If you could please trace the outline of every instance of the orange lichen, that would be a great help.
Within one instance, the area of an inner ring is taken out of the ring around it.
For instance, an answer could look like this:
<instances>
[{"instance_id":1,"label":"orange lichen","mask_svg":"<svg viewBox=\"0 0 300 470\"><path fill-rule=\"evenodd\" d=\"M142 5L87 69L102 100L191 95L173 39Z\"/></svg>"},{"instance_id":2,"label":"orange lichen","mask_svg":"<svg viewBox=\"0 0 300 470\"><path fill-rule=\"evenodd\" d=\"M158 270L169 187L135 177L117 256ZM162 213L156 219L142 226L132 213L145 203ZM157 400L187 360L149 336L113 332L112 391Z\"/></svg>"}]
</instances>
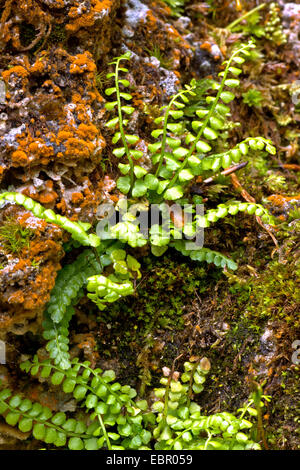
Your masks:
<instances>
[{"instance_id":1,"label":"orange lichen","mask_svg":"<svg viewBox=\"0 0 300 470\"><path fill-rule=\"evenodd\" d=\"M92 73L96 71L96 65L91 54L87 51L82 54L77 54L79 55L72 57L72 62L70 66L70 73L73 74L81 74L85 72L90 72Z\"/></svg>"},{"instance_id":2,"label":"orange lichen","mask_svg":"<svg viewBox=\"0 0 300 470\"><path fill-rule=\"evenodd\" d=\"M205 42L201 44L200 48L209 51L207 52L211 52L212 48L212 46L209 42L205 41Z\"/></svg>"},{"instance_id":3,"label":"orange lichen","mask_svg":"<svg viewBox=\"0 0 300 470\"><path fill-rule=\"evenodd\" d=\"M9 300L10 304L20 304L24 302L24 292L22 290L18 290L16 291L10 295Z\"/></svg>"},{"instance_id":4,"label":"orange lichen","mask_svg":"<svg viewBox=\"0 0 300 470\"><path fill-rule=\"evenodd\" d=\"M295 200L300 200L300 195L290 197L281 195L277 194L279 195L272 195L268 197L268 200L277 206L282 206L286 203Z\"/></svg>"},{"instance_id":5,"label":"orange lichen","mask_svg":"<svg viewBox=\"0 0 300 470\"><path fill-rule=\"evenodd\" d=\"M81 28L87 28L93 26L95 22L107 13L109 13L113 2L112 0L91 0L91 4L89 10L85 7L79 8L79 5L71 7L69 11L68 15L72 20L66 26L66 30L72 33L76 32Z\"/></svg>"},{"instance_id":6,"label":"orange lichen","mask_svg":"<svg viewBox=\"0 0 300 470\"><path fill-rule=\"evenodd\" d=\"M27 164L28 162L28 158L27 154L23 151L22 150L18 150L12 153L12 161L15 166L19 166L19 165L23 166Z\"/></svg>"},{"instance_id":7,"label":"orange lichen","mask_svg":"<svg viewBox=\"0 0 300 470\"><path fill-rule=\"evenodd\" d=\"M56 201L58 197L57 193L55 191L51 192L45 192L47 191L43 192L39 195L39 201L43 204L45 205L50 204Z\"/></svg>"},{"instance_id":8,"label":"orange lichen","mask_svg":"<svg viewBox=\"0 0 300 470\"><path fill-rule=\"evenodd\" d=\"M96 65L92 55L88 51L72 56L59 47L55 52L56 63L53 57L49 58L47 52L43 51L32 65L24 58L24 67L20 66L13 67L3 73L9 87L15 85L11 82L10 77L20 77L27 80L22 83L24 94L28 87L28 78L31 74L38 75L47 72L51 76L40 85L42 91L34 101L39 106L40 114L37 118L30 117L21 134L15 136L19 147L11 149L8 144L7 152L11 154L11 165L16 167L39 163L46 166L55 159L60 160L80 160L98 157L105 145L105 141L102 137L99 130L92 121L92 112L91 105L96 99L102 101L95 85ZM80 84L75 83L77 88L71 89L71 102L76 107L69 108L69 97L65 99L64 90L55 84L60 70L55 67L61 67L62 61L64 65L63 73L69 64L71 73L80 75ZM58 133L48 129L48 121L55 121L59 124ZM44 195L46 203L53 202L56 196Z\"/></svg>"},{"instance_id":9,"label":"orange lichen","mask_svg":"<svg viewBox=\"0 0 300 470\"><path fill-rule=\"evenodd\" d=\"M29 73L24 67L20 66L15 66L11 68L2 72L2 76L5 81L8 82L10 79L12 75L14 75L23 79L27 79Z\"/></svg>"},{"instance_id":10,"label":"orange lichen","mask_svg":"<svg viewBox=\"0 0 300 470\"><path fill-rule=\"evenodd\" d=\"M78 135L85 139L92 140L95 138L98 133L98 131L97 127L92 124L83 124L83 123L79 125L77 131Z\"/></svg>"},{"instance_id":11,"label":"orange lichen","mask_svg":"<svg viewBox=\"0 0 300 470\"><path fill-rule=\"evenodd\" d=\"M77 192L72 194L72 203L74 204L78 204L82 202L84 198L82 194L83 193L79 193Z\"/></svg>"},{"instance_id":12,"label":"orange lichen","mask_svg":"<svg viewBox=\"0 0 300 470\"><path fill-rule=\"evenodd\" d=\"M67 210L67 206L66 202L64 198L62 198L60 202L56 205L57 209L61 211L63 215L64 214L65 214Z\"/></svg>"}]
</instances>

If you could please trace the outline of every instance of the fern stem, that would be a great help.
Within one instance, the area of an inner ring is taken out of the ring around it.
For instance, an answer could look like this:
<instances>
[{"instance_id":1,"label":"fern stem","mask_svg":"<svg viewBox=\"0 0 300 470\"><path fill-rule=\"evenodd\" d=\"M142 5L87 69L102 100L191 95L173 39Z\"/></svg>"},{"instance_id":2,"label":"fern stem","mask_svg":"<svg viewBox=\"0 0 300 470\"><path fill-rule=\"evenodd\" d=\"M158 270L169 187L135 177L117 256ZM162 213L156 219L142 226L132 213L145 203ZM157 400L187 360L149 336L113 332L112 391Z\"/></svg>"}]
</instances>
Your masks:
<instances>
[{"instance_id":1,"label":"fern stem","mask_svg":"<svg viewBox=\"0 0 300 470\"><path fill-rule=\"evenodd\" d=\"M227 29L228 31L232 31L232 29L245 19L252 15L254 13L262 9L266 6L266 3L264 3L262 4L248 12L239 18L237 19L224 29Z\"/></svg>"},{"instance_id":2,"label":"fern stem","mask_svg":"<svg viewBox=\"0 0 300 470\"><path fill-rule=\"evenodd\" d=\"M106 429L104 423L100 414L98 414L98 419L104 436L107 444L108 450L112 450L112 448Z\"/></svg>"},{"instance_id":3,"label":"fern stem","mask_svg":"<svg viewBox=\"0 0 300 470\"><path fill-rule=\"evenodd\" d=\"M93 248L93 251L96 259L99 264L101 272L103 271L103 267L99 253L96 248Z\"/></svg>"},{"instance_id":4,"label":"fern stem","mask_svg":"<svg viewBox=\"0 0 300 470\"><path fill-rule=\"evenodd\" d=\"M188 394L187 405L189 408L190 404L193 391L192 388L193 383L194 375L198 366L200 363L200 359L197 359L199 360L195 363L193 368L191 372L191 375L189 383L189 389Z\"/></svg>"},{"instance_id":5,"label":"fern stem","mask_svg":"<svg viewBox=\"0 0 300 470\"><path fill-rule=\"evenodd\" d=\"M121 59L119 58L117 61L115 72L115 83L117 98L118 116L119 122L119 126L122 140L130 166L130 187L132 188L134 180L134 166L133 162L125 136L124 128L123 123L123 119L121 107L121 100L119 84L119 64Z\"/></svg>"},{"instance_id":6,"label":"fern stem","mask_svg":"<svg viewBox=\"0 0 300 470\"><path fill-rule=\"evenodd\" d=\"M170 182L166 189L172 187L176 182L180 172L184 169L190 157L193 153L199 140L201 137L208 123L214 112L224 88L228 73L232 62L236 55L237 55L249 47L249 44L244 46L238 50L234 53L232 55L228 61L221 84L212 106L203 123L198 133L196 138L193 142L191 147L183 162L179 168L176 172L173 178Z\"/></svg>"}]
</instances>

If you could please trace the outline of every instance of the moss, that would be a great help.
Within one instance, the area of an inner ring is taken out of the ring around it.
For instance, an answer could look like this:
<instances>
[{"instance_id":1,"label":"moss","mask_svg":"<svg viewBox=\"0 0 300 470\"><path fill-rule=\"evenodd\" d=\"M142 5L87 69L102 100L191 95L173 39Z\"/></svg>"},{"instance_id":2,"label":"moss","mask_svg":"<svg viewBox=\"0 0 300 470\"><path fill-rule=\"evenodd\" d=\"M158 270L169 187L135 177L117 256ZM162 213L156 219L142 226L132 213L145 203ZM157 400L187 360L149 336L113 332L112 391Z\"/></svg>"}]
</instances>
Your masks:
<instances>
[{"instance_id":1,"label":"moss","mask_svg":"<svg viewBox=\"0 0 300 470\"><path fill-rule=\"evenodd\" d=\"M295 283L295 279L300 278L300 266L297 267L291 260L286 264L282 264L277 261L273 261L269 264L267 269L262 273L259 280L249 282L249 288L251 288L251 304L246 307L245 314L252 318L265 319L263 318L282 319L287 323L294 326L295 328L300 327L300 320L298 311L298 307L300 300L300 289Z\"/></svg>"},{"instance_id":2,"label":"moss","mask_svg":"<svg viewBox=\"0 0 300 470\"><path fill-rule=\"evenodd\" d=\"M66 35L65 26L61 24L58 24L53 26L48 41L49 44L55 44L64 43L66 39Z\"/></svg>"},{"instance_id":3,"label":"moss","mask_svg":"<svg viewBox=\"0 0 300 470\"><path fill-rule=\"evenodd\" d=\"M164 363L170 357L171 363L176 355L177 343L185 326L185 316L189 311L197 291L198 295L206 290L205 269L194 263L185 263L171 255L158 259L150 256L143 259L143 268L142 283L136 285L135 296L112 304L109 309L101 313L99 320L105 332L98 345L100 354L108 356L119 354L122 358L122 364L129 364L138 371L142 369L142 379L148 383L152 376L145 378L145 371L149 369L156 370L160 366L158 356L161 356L161 348L163 348Z\"/></svg>"},{"instance_id":4,"label":"moss","mask_svg":"<svg viewBox=\"0 0 300 470\"><path fill-rule=\"evenodd\" d=\"M26 246L28 249L30 240L34 235L34 231L28 228L24 228L17 222L11 218L7 218L0 230L0 243L7 252L15 254L19 254Z\"/></svg>"},{"instance_id":5,"label":"moss","mask_svg":"<svg viewBox=\"0 0 300 470\"><path fill-rule=\"evenodd\" d=\"M176 261L171 260L169 256L164 256L160 261L151 257L144 258L143 262L144 268L142 283L136 287L134 302L130 299L115 303L111 305L108 313L102 312L101 320L106 322L115 319L122 324L122 320L129 322L134 322L137 326L135 334L130 328L123 334L132 340L132 335L142 336L152 322L153 318L156 318L154 328L158 328L171 329L175 328L179 330L183 328L184 324L183 316L184 312L184 306L188 303L191 296L194 296L196 289L198 293L205 291L205 283L202 281L205 276L205 269L201 267L190 264L180 264Z\"/></svg>"}]
</instances>

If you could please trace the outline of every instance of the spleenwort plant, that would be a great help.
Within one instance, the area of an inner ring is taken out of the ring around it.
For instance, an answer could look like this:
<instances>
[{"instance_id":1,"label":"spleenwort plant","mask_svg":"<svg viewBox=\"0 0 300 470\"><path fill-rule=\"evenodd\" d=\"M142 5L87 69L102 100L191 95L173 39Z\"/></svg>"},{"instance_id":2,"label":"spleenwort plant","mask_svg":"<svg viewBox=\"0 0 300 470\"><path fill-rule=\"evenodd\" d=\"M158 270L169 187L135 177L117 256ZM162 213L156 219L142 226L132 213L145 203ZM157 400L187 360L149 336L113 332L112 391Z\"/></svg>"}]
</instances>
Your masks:
<instances>
[{"instance_id":1,"label":"spleenwort plant","mask_svg":"<svg viewBox=\"0 0 300 470\"><path fill-rule=\"evenodd\" d=\"M172 243L172 247L173 247L178 251L185 256L189 256L193 261L202 262L213 263L215 266L225 268L225 267L232 270L237 270L237 265L234 261L218 252L211 250L207 248L203 248L200 250L187 250L185 246L185 242L181 240L177 240Z\"/></svg>"},{"instance_id":2,"label":"spleenwort plant","mask_svg":"<svg viewBox=\"0 0 300 470\"><path fill-rule=\"evenodd\" d=\"M58 274L55 285L51 293L50 300L46 306L44 315L45 319L43 325L44 331L43 336L48 342L46 348L49 352L50 357L53 359L55 364L67 370L70 366L69 353L68 354L69 346L68 331L69 323L75 311L73 307L84 294L83 287L86 286L88 278L96 273L98 273L106 266L113 262L107 254L99 255L99 262L96 258L95 253L91 250L87 249L81 253L73 263L65 266L61 270Z\"/></svg>"},{"instance_id":3,"label":"spleenwort plant","mask_svg":"<svg viewBox=\"0 0 300 470\"><path fill-rule=\"evenodd\" d=\"M228 118L230 114L229 104L235 97L232 90L240 85L238 77L243 71L239 68L255 46L251 42L242 46L233 53L230 59L224 62L224 71L220 73L221 82L210 80L199 82L194 80L172 97L168 105L161 108L161 116L154 120L154 124L158 127L151 132L151 137L157 141L148 144L153 166L150 171L134 162L143 157L143 153L135 148L139 140L138 136L124 133L129 120L123 118L124 113L130 116L134 111L134 107L122 102L132 100L132 95L122 90L130 85L128 80L119 79L120 72L125 73L129 70L120 66L121 60L130 60L130 52L114 60L115 72L108 73L107 78L114 78L114 86L106 90L107 96L116 96L116 100L106 103L105 107L110 112L117 110L116 116L108 121L107 126L115 131L111 141L114 146L120 140L124 145L113 150L114 155L123 160L118 166L122 175L117 182L118 189L124 194L129 194L133 199L142 198L150 203L159 203L181 200L188 195L190 182L197 177L207 176L218 173L222 169L228 169L233 164L239 163L244 156L251 156L252 152L266 152L274 156L276 150L271 141L262 137L248 137L233 148L224 150L220 143L230 125ZM209 227L210 223L241 211L261 216L265 223L272 223L272 219L261 205L231 202L209 211L201 219L194 218L193 227L184 227L183 233L194 231L199 227ZM128 211L120 222L110 229L111 236L127 243L134 248L144 246L147 240L140 230L135 216ZM173 238L176 231L173 226L167 235L163 226L153 226L149 233L152 252L158 255L163 253L167 245L173 246ZM199 259L213 259L219 260L207 249L202 251ZM184 248L178 242L175 248ZM219 151L214 152L213 147Z\"/></svg>"},{"instance_id":4,"label":"spleenwort plant","mask_svg":"<svg viewBox=\"0 0 300 470\"><path fill-rule=\"evenodd\" d=\"M81 450L114 449L231 449L259 449L258 445L251 441L248 432L252 425L243 416L238 418L227 412L205 417L199 406L190 399L202 391L208 369L207 360L195 364L186 362L184 373L162 378L162 388L156 389L154 404L138 398L135 390L116 381L114 372L92 369L89 362L79 363L79 359L70 359L68 329L78 301L85 295L102 310L123 297L134 293L135 281L141 277L140 264L126 249L126 244L135 249L149 244L153 254L160 257L169 246L195 261L212 263L221 268L237 269L236 263L218 252L206 248L187 249L186 239L192 239L196 232L228 216L242 212L261 218L263 223L272 224L273 220L263 205L236 201L229 201L199 215L194 206L194 197L190 208L191 220L183 222L182 235L174 220L153 224L146 234L141 227L137 212L148 212L151 204L157 204L162 214L171 210L170 201L176 201L180 207L189 204L192 197L190 193L191 182L197 178L206 179L240 162L243 157L251 158L251 153L264 152L274 155L276 151L271 141L262 137L249 137L229 149L227 132L235 125L229 120L230 110L229 104L235 97L233 90L239 86L240 68L254 46L251 42L238 48L224 64L219 80L192 81L172 97L169 103L160 109L161 115L155 119L147 147L152 163L150 170L143 166L144 152L138 148L140 137L127 131L135 107L131 105L132 95L126 90L131 84L124 76L128 71L121 63L130 59L130 52L118 57L111 64L115 69L106 76L114 83L104 92L114 100L106 103L105 108L111 116L106 124L108 131L112 131L113 154L120 160L118 167L121 173L116 186L123 195L129 195L129 206L114 225L104 234L91 233L91 223L74 222L20 193L6 192L0 194L0 203L12 203L20 205L48 223L53 223L70 233L73 240L68 246L87 247L74 261L59 272L45 311L43 327L49 359L41 362L36 356L32 362L26 361L22 366L22 370L49 381L50 386L61 386L64 393L71 394L86 413L81 420L70 418L63 412L56 413L19 395L13 396L7 388L0 393L0 412L10 426L17 426L21 432L32 432L34 438L51 445ZM122 196L115 207L120 213L125 201Z\"/></svg>"},{"instance_id":5,"label":"spleenwort plant","mask_svg":"<svg viewBox=\"0 0 300 470\"><path fill-rule=\"evenodd\" d=\"M242 418L238 418L232 414L225 412L207 416L202 415L200 406L191 400L191 393L198 394L202 392L210 364L208 359L204 358L197 363L186 362L183 366L185 370L180 379L171 377L159 380L163 387L155 389L155 395L158 399L153 405L153 409L158 413L157 420L158 426L154 429L153 434L156 440L155 449L160 450L237 450L260 449L259 445L253 442L246 433L252 427L252 423Z\"/></svg>"},{"instance_id":6,"label":"spleenwort plant","mask_svg":"<svg viewBox=\"0 0 300 470\"><path fill-rule=\"evenodd\" d=\"M122 187L125 194L132 188L134 193L136 188L133 188L134 176L134 160L139 158L144 154L141 152L130 147L133 146L139 141L139 137L131 134L125 133L125 129L128 123L128 119L124 119L123 115L131 115L134 111L134 107L126 105L122 105L122 99L127 102L132 100L132 96L130 93L126 93L120 90L120 86L127 87L130 85L128 80L119 78L119 74L122 72L128 72L128 68L120 67L121 60L130 60L130 53L127 53L114 60L110 65L115 65L115 71L111 73L107 74L107 79L114 78L114 87L107 88L105 92L108 97L113 95L116 100L105 104L105 108L109 111L113 111L116 107L118 116L108 121L105 125L110 129L115 129L118 124L119 130L114 135L111 142L115 145L121 140L123 146L114 148L113 154L119 158L123 157L126 153L128 164L125 171L131 175L126 180L126 185L120 178L117 185Z\"/></svg>"},{"instance_id":7,"label":"spleenwort plant","mask_svg":"<svg viewBox=\"0 0 300 470\"><path fill-rule=\"evenodd\" d=\"M122 99L131 100L132 94L119 91L121 87L129 86L129 80L119 79L119 72L128 70L120 67L120 61L130 59L129 53L115 60L115 72L107 75L115 78L115 86L106 90L107 96L116 95L117 100L105 104L106 109L111 112L117 109L117 116L107 122L107 126L115 131L112 141L114 146L120 139L124 145L113 150L114 155L121 159L126 157L126 161L119 164L119 168L122 174L117 183L118 189L124 194L130 194L135 198L146 197L151 202L172 201L181 199L188 189L188 185L190 181L208 171L215 173L221 168L227 169L234 162L239 162L242 157L248 154L249 150L256 151L265 150L273 155L276 151L271 142L263 137L248 138L230 150L210 154L227 125L230 109L228 105L235 97L232 90L240 85L238 77L242 71L238 66L244 62L254 45L250 42L233 53L230 59L224 62L225 70L219 74L221 78L221 82L210 80L210 88L216 95L206 93L204 102L201 106L195 107L188 106L190 101L196 97L200 84L194 80L171 99L168 105L161 108L162 115L153 121L159 127L151 132L151 136L157 141L148 145L148 149L151 153L153 171L148 171L140 165L135 165L134 160L142 157L144 153L129 147L136 145L139 140L138 136L125 134L124 128L128 123L128 119L123 119L123 113L132 114L134 110L133 106L122 105ZM187 118L185 110L189 109L189 117Z\"/></svg>"},{"instance_id":8,"label":"spleenwort plant","mask_svg":"<svg viewBox=\"0 0 300 470\"><path fill-rule=\"evenodd\" d=\"M91 369L89 361L81 363L76 359L72 361L70 369L66 371L47 360L41 361L35 356L32 362L28 361L21 364L22 370L48 382L51 387L60 387L63 392L72 395L82 410L87 412L80 418L68 417L65 412L54 413L47 407L23 397L19 394L13 395L9 389L0 390L0 412L9 426L17 426L22 433L31 433L35 439L56 447L67 448L71 450L97 450L101 449L116 450L130 449L137 450L145 450L154 448L158 450L207 450L211 449L228 450L260 449L259 445L250 440L248 433L253 424L242 416L239 418L232 414L225 412L207 416L202 414L200 406L190 399L201 392L210 366L209 360L205 358L195 363L187 362L183 365L185 370L180 381L178 372L176 377L171 376L160 379L162 387L154 390L156 399L149 405L147 401L138 399L136 390L117 381L113 370Z\"/></svg>"},{"instance_id":9,"label":"spleenwort plant","mask_svg":"<svg viewBox=\"0 0 300 470\"><path fill-rule=\"evenodd\" d=\"M66 370L70 367L70 360L68 350L68 329L69 323L75 311L74 306L84 294L84 287L90 292L86 295L96 303L100 310L106 308L107 303L115 301L126 295L132 294L134 290L130 278L138 278L142 275L139 270L140 265L136 259L121 249L122 245L120 242L103 242L97 256L93 251L88 249L82 252L73 263L65 266L59 273L49 301L45 310L44 331L43 336L48 341L46 348L55 364ZM99 274L106 267L112 263L116 274L106 277Z\"/></svg>"},{"instance_id":10,"label":"spleenwort plant","mask_svg":"<svg viewBox=\"0 0 300 470\"><path fill-rule=\"evenodd\" d=\"M228 150L222 150L222 132L228 128L229 104L235 96L231 90L239 86L240 66L254 46L250 43L239 48L224 65L225 70L220 73L221 82L206 80L200 84L194 80L171 99L168 105L161 109L162 115L153 121L158 128L153 130L150 136L157 141L148 145L154 169L150 172L135 163L144 153L135 148L140 137L124 132L129 121L124 115L130 116L134 111L134 106L127 106L133 95L122 90L130 85L129 81L120 77L120 73L127 73L128 69L121 66L121 62L131 59L128 52L111 63L116 69L107 75L107 79L114 79L114 86L106 90L107 96L115 96L115 100L105 104L106 109L111 113L117 110L117 116L107 122L107 127L115 132L112 138L113 146L120 142L123 146L114 148L113 155L128 160L118 165L123 176L117 182L119 190L125 194L130 192L134 203L138 197L139 210L147 210L152 201L163 207L164 202L176 200L183 204L183 195L188 197L189 183L197 176L208 176L237 163L252 152L267 152L274 155L276 151L270 141L262 137L250 137ZM63 268L59 274L45 311L44 334L51 359L58 365L66 369L70 367L68 347L68 326L76 304L87 288L88 296L102 311L110 303L134 292L132 278L140 276L139 263L122 249L126 243L133 248L142 247L148 243L147 234L142 232L131 205L120 221L110 228L110 233L107 238L121 240L117 246L108 240L101 242L99 236L89 232L92 224L81 222L73 222L36 202L20 193L5 192L0 195L0 200L15 203L31 211L36 216L61 227L70 233L75 242L92 248L83 252L74 263ZM184 241L178 237L178 229L172 222L168 227L158 224L152 225L148 234L152 253L159 257L170 246L194 260L208 262L224 268L236 269L236 263L223 255L207 248L187 249ZM242 212L259 216L264 223L271 224L273 219L261 205L230 201L209 210L203 215L194 215L193 220L183 225L183 235L189 237L199 229L207 228L222 218ZM113 262L114 274L107 275L102 270ZM212 152L214 146L219 152ZM169 208L165 203L163 211ZM217 95L208 94L209 90ZM117 206L122 204L121 198Z\"/></svg>"},{"instance_id":11,"label":"spleenwort plant","mask_svg":"<svg viewBox=\"0 0 300 470\"><path fill-rule=\"evenodd\" d=\"M68 394L72 393L76 401L84 407L89 414L87 419L67 418L66 414L62 412L54 414L49 409L27 399L22 399L18 394L11 398L11 392L6 389L0 392L0 413L4 414L6 422L13 426L17 425L22 432L32 432L36 439L61 447L67 445L70 450L97 450L103 447L114 450L125 448L122 444L127 442L130 435L128 447L132 449L142 448L142 444L150 440L151 435L147 430L143 432L141 411L138 406L144 406L144 402L132 402L137 392L129 386L123 386L115 380L115 371L103 371L99 369L91 369L89 362L79 363L75 358L72 362L70 370L66 371L48 361L39 362L36 356L32 362L27 361L21 365L21 369L29 373L33 376L39 375L43 380L48 379L53 386L61 386L63 392ZM115 432L108 432L107 428L113 428Z\"/></svg>"}]
</instances>

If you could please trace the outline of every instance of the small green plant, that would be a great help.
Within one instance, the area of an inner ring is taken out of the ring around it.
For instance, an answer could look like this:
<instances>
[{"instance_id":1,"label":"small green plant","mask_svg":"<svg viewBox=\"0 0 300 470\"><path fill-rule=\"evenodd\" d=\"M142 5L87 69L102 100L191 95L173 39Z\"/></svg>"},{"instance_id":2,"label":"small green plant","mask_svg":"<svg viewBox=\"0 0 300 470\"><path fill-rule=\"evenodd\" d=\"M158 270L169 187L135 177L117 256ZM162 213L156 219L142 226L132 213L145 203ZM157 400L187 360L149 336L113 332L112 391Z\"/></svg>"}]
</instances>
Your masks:
<instances>
[{"instance_id":1,"label":"small green plant","mask_svg":"<svg viewBox=\"0 0 300 470\"><path fill-rule=\"evenodd\" d=\"M18 254L25 248L29 247L30 240L34 235L34 231L28 228L24 228L14 219L8 217L0 228L0 245L2 245L4 249L10 253Z\"/></svg>"},{"instance_id":2,"label":"small green plant","mask_svg":"<svg viewBox=\"0 0 300 470\"><path fill-rule=\"evenodd\" d=\"M102 92L107 83L106 73L103 71L97 73L95 78L96 82L96 86L99 91Z\"/></svg>"},{"instance_id":3,"label":"small green plant","mask_svg":"<svg viewBox=\"0 0 300 470\"><path fill-rule=\"evenodd\" d=\"M262 94L259 90L255 89L251 89L246 92L242 94L243 98L243 102L249 106L252 107L252 106L260 108L262 106L263 98Z\"/></svg>"},{"instance_id":4,"label":"small green plant","mask_svg":"<svg viewBox=\"0 0 300 470\"><path fill-rule=\"evenodd\" d=\"M270 191L276 192L284 190L287 184L285 177L279 174L272 173L266 178L264 183Z\"/></svg>"},{"instance_id":5,"label":"small green plant","mask_svg":"<svg viewBox=\"0 0 300 470\"><path fill-rule=\"evenodd\" d=\"M286 34L283 31L280 15L280 8L276 2L270 4L269 11L269 16L266 23L265 28L265 37L276 44L281 45L286 44L287 40Z\"/></svg>"},{"instance_id":6,"label":"small green plant","mask_svg":"<svg viewBox=\"0 0 300 470\"><path fill-rule=\"evenodd\" d=\"M189 0L162 0L163 2L164 3L170 7L171 11L173 16L178 17L179 17L183 14L185 5L188 1Z\"/></svg>"},{"instance_id":7,"label":"small green plant","mask_svg":"<svg viewBox=\"0 0 300 470\"><path fill-rule=\"evenodd\" d=\"M160 63L161 67L165 68L166 69L170 68L171 64L172 64L171 60L167 58L163 52L161 50L159 45L155 43L151 49L147 48L145 49L151 57L155 57Z\"/></svg>"},{"instance_id":8,"label":"small green plant","mask_svg":"<svg viewBox=\"0 0 300 470\"><path fill-rule=\"evenodd\" d=\"M258 37L264 36L264 30L259 24L261 17L259 11L266 7L266 3L263 3L243 15L227 26L227 30L232 32L236 30L242 29L245 34L255 35Z\"/></svg>"},{"instance_id":9,"label":"small green plant","mask_svg":"<svg viewBox=\"0 0 300 470\"><path fill-rule=\"evenodd\" d=\"M267 6L266 2L260 5L239 18L229 25L226 29L232 32L235 31L242 31L246 35L256 36L256 37L260 38L264 37L278 45L286 44L287 40L286 34L283 31L280 15L280 6L274 2L269 5L269 11L265 21L262 25L261 20L261 16L259 12Z\"/></svg>"}]
</instances>

